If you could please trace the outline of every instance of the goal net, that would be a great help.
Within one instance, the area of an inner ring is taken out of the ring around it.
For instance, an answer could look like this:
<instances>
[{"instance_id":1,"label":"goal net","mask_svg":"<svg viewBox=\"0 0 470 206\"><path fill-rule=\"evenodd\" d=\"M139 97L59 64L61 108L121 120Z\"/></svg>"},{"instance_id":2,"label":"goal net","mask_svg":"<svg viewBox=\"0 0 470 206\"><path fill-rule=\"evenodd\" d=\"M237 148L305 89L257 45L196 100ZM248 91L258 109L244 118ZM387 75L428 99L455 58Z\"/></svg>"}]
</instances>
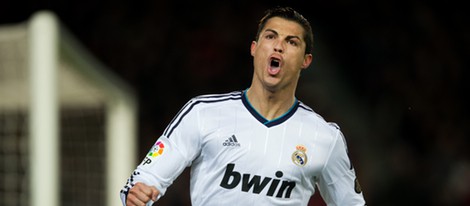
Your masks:
<instances>
[{"instance_id":1,"label":"goal net","mask_svg":"<svg viewBox=\"0 0 470 206\"><path fill-rule=\"evenodd\" d=\"M47 205L51 206L66 205L71 206L120 205L119 192L136 163L136 102L134 94L128 85L111 72L84 49L74 37L66 29L52 12L41 11L32 15L29 21L11 25L0 25L0 205L10 206L17 205Z\"/></svg>"}]
</instances>

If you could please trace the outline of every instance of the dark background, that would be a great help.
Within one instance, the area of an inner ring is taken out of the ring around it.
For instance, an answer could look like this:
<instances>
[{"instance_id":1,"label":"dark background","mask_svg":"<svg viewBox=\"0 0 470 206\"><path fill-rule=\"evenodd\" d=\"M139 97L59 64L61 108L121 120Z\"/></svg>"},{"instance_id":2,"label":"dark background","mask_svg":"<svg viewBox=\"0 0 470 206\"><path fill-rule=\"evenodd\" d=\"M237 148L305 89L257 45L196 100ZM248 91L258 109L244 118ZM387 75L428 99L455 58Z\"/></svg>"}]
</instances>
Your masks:
<instances>
[{"instance_id":1,"label":"dark background","mask_svg":"<svg viewBox=\"0 0 470 206\"><path fill-rule=\"evenodd\" d=\"M46 9L54 11L61 21L91 53L132 86L137 95L139 103L139 157L143 157L150 147L182 105L192 97L201 94L227 92L248 88L251 81L252 63L248 48L256 32L257 22L265 9L278 5L288 5L301 12L312 24L315 36L314 61L311 67L302 74L297 97L329 121L338 122L347 138L350 153L369 205L470 205L469 112L467 95L469 91L470 25L468 8L451 1L402 1L386 0L374 2L349 0L313 1L199 1L103 0L61 1L57 0L21 1L6 0L0 3L0 25L27 21L35 11ZM188 200L187 171L161 201L170 205L186 205Z\"/></svg>"}]
</instances>

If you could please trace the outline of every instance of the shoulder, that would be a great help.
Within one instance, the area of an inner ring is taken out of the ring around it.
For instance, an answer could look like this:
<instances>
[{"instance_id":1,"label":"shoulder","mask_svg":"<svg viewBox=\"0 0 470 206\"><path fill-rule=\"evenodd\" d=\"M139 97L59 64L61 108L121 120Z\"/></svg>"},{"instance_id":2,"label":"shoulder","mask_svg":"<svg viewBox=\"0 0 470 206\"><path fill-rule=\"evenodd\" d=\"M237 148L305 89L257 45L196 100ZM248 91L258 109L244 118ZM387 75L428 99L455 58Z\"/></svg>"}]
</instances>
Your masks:
<instances>
[{"instance_id":1,"label":"shoulder","mask_svg":"<svg viewBox=\"0 0 470 206\"><path fill-rule=\"evenodd\" d=\"M243 94L243 91L233 91L233 92L217 94L210 94L200 95L192 98L190 101L197 102L216 102L230 100L234 100L241 99Z\"/></svg>"},{"instance_id":2,"label":"shoulder","mask_svg":"<svg viewBox=\"0 0 470 206\"><path fill-rule=\"evenodd\" d=\"M188 101L184 107L189 109L196 108L204 108L223 105L226 105L227 102L235 102L239 100L241 100L243 93L242 91L235 91L233 92L217 94L209 94L201 95L194 97Z\"/></svg>"},{"instance_id":3,"label":"shoulder","mask_svg":"<svg viewBox=\"0 0 470 206\"><path fill-rule=\"evenodd\" d=\"M336 131L340 130L340 129L339 125L334 122L330 122L325 120L321 115L316 112L311 108L305 104L303 102L299 101L299 109L302 114L302 115L306 116L304 118L313 123L318 124L319 124L327 129L334 131Z\"/></svg>"},{"instance_id":4,"label":"shoulder","mask_svg":"<svg viewBox=\"0 0 470 206\"><path fill-rule=\"evenodd\" d=\"M168 137L172 134L173 130L181 124L188 125L195 125L199 124L199 118L201 114L207 114L207 112L200 112L203 111L214 111L214 108L221 105L227 105L225 102L233 100L240 100L242 96L242 91L237 91L228 93L220 94L209 94L197 96L192 98L183 106L172 120L163 135ZM184 124L184 122L191 122L188 124ZM195 121L198 124L194 124Z\"/></svg>"},{"instance_id":5,"label":"shoulder","mask_svg":"<svg viewBox=\"0 0 470 206\"><path fill-rule=\"evenodd\" d=\"M314 133L318 135L316 139L326 144L334 143L342 134L339 126L337 123L328 121L324 119L321 115L316 112L311 108L302 102L299 101L299 106L298 110L300 114L302 123L306 125L306 127Z\"/></svg>"}]
</instances>

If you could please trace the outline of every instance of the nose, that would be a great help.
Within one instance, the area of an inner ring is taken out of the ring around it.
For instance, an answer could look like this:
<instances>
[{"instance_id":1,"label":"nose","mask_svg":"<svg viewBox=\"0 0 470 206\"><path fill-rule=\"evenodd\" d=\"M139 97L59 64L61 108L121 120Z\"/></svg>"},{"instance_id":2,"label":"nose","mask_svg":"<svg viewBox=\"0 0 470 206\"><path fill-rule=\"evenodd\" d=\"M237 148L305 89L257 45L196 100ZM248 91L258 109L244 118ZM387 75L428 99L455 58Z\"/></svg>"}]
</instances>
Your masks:
<instances>
[{"instance_id":1,"label":"nose","mask_svg":"<svg viewBox=\"0 0 470 206\"><path fill-rule=\"evenodd\" d=\"M274 51L276 52L283 53L283 49L281 48L276 48L275 46Z\"/></svg>"},{"instance_id":2,"label":"nose","mask_svg":"<svg viewBox=\"0 0 470 206\"><path fill-rule=\"evenodd\" d=\"M274 46L274 51L279 53L283 53L283 46L281 41L276 41L275 45Z\"/></svg>"}]
</instances>

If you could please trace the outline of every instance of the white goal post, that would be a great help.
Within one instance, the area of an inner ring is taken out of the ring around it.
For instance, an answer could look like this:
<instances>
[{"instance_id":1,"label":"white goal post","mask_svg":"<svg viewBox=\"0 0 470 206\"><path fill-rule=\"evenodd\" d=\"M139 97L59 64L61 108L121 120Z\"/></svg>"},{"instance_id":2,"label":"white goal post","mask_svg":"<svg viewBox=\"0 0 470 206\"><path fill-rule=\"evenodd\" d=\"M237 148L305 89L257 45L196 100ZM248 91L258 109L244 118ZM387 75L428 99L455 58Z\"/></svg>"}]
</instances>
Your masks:
<instances>
[{"instance_id":1,"label":"white goal post","mask_svg":"<svg viewBox=\"0 0 470 206\"><path fill-rule=\"evenodd\" d=\"M0 25L0 205L29 205L33 206L46 205L52 206L67 205L120 205L119 191L135 166L137 150L136 140L137 103L132 89L90 54L65 28L54 13L47 11L38 11L26 22L10 25Z\"/></svg>"}]
</instances>

